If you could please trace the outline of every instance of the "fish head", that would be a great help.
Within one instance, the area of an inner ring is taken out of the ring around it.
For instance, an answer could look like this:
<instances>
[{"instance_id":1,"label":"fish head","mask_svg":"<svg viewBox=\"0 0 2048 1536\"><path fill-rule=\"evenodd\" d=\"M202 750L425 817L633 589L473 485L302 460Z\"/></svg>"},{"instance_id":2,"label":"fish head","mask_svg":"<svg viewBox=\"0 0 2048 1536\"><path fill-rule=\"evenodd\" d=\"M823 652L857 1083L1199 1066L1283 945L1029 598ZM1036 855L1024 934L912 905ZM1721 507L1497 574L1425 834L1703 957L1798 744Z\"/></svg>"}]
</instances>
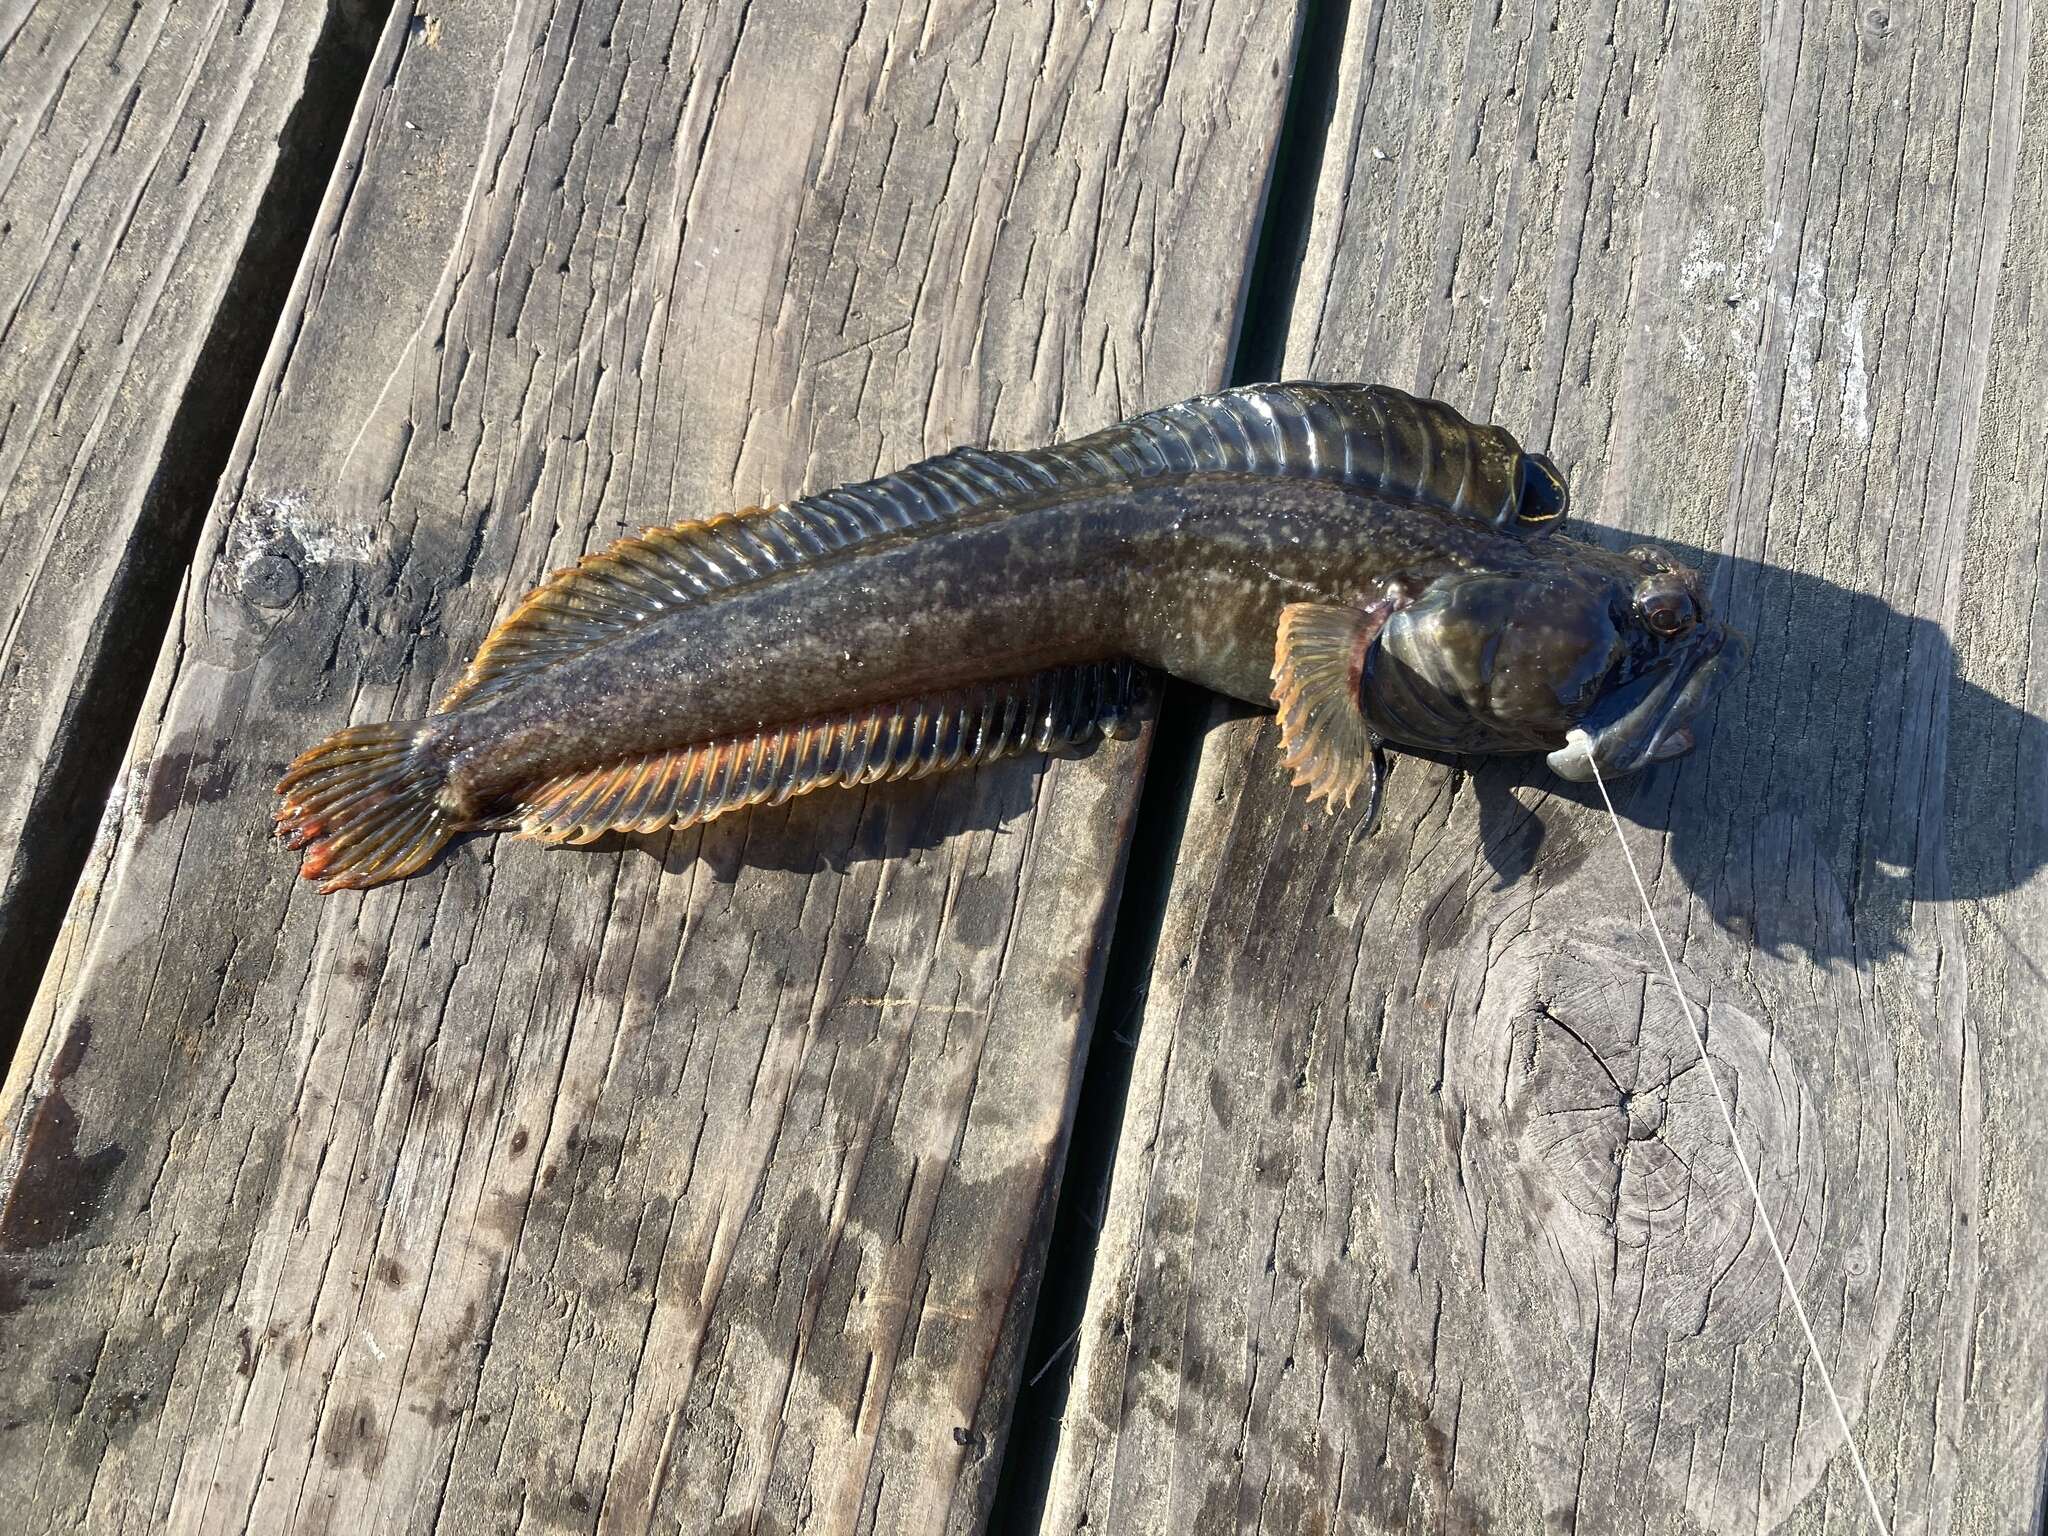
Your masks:
<instances>
[{"instance_id":1,"label":"fish head","mask_svg":"<svg viewBox=\"0 0 2048 1536\"><path fill-rule=\"evenodd\" d=\"M1438 577L1388 619L1362 670L1360 702L1373 728L1395 744L1461 753L1545 752L1552 770L1574 781L1621 776L1692 749L1694 724L1740 665L1748 650L1745 637L1711 616L1698 575L1651 548L1622 555L1558 538L1539 556L1511 570L1462 570Z\"/></svg>"}]
</instances>

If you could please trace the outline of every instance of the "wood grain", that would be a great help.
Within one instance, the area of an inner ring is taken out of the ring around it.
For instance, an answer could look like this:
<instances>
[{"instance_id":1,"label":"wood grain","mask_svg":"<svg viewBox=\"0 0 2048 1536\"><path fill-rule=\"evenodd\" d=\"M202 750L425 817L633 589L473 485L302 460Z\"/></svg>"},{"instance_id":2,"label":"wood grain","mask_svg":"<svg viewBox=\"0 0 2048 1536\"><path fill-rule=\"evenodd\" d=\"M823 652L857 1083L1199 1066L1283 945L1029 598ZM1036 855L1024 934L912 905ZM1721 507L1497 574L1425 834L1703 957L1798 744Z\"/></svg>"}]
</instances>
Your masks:
<instances>
[{"instance_id":1,"label":"wood grain","mask_svg":"<svg viewBox=\"0 0 2048 1536\"><path fill-rule=\"evenodd\" d=\"M1808 1307L1894 1530L2031 1532L2040 1520L2048 1288L2036 1250L2048 1165L2037 1116L2043 906L2040 306L2046 262L2040 86L2024 7L1632 5L1585 9L1353 6L1287 361L1299 373L1375 377L1436 392L1556 453L1597 537L1658 536L1712 568L1716 598L1756 644L1702 751L1627 786L1622 805ZM1865 1529L1861 1495L1763 1242L1603 813L1531 765L1398 763L1380 830L1309 814L1287 789L1264 721L1219 718L1207 739L1142 1024L1136 1071L1046 1525L1049 1530L1808 1531Z\"/></svg>"},{"instance_id":2,"label":"wood grain","mask_svg":"<svg viewBox=\"0 0 2048 1536\"><path fill-rule=\"evenodd\" d=\"M1986 1147L1975 1238L1983 1273L1967 1358L1973 1390L1964 1406L1956 1479L1958 1509L1988 1524L2048 1524L2048 1342L2043 1325L2048 1288L2048 1247L2038 1239L2048 1131L2037 1105L2048 1071L2048 880L2048 662L2048 398L2038 385L2048 371L2048 137L2048 77L2036 32L2022 116L2031 127L2016 155L2011 226L1989 327L1988 368L1970 473L1968 518L1946 574L1954 605L1941 622L1954 643L1955 675L1945 679L1950 727L1943 819L1924 888L1948 909L1935 958L1961 972L1953 1008L1975 1061Z\"/></svg>"},{"instance_id":3,"label":"wood grain","mask_svg":"<svg viewBox=\"0 0 2048 1536\"><path fill-rule=\"evenodd\" d=\"M496 1L395 18L158 668L128 774L8 1090L0 1281L0 1527L23 1530L967 1530L979 1524L999 1453L1143 755L1143 743L888 792L817 797L658 843L571 854L478 839L403 886L322 901L266 837L270 781L298 747L346 721L419 711L446 684L496 612L545 571L635 525L834 482L965 440L1037 441L1220 382L1284 93L1292 8L676 3Z\"/></svg>"},{"instance_id":4,"label":"wood grain","mask_svg":"<svg viewBox=\"0 0 2048 1536\"><path fill-rule=\"evenodd\" d=\"M0 764L0 1060L7 1055L79 861L88 845L169 605L232 434L240 387L262 358L268 323L251 317L284 291L297 250L277 251L305 200L296 183L335 125L318 91L366 45L363 6L336 0L269 0L253 5L31 1L0 9Z\"/></svg>"}]
</instances>

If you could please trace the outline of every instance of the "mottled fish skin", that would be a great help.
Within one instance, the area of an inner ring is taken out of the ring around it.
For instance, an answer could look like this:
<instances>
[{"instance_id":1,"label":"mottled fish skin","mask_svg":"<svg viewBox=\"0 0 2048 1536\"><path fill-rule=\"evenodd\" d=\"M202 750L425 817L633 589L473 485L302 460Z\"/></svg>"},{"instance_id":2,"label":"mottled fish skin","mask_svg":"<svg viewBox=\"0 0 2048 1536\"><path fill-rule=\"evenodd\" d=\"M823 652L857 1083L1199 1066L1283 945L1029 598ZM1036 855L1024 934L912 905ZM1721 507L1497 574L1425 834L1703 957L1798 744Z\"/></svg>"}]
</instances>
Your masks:
<instances>
[{"instance_id":1,"label":"mottled fish skin","mask_svg":"<svg viewBox=\"0 0 2048 1536\"><path fill-rule=\"evenodd\" d=\"M1379 780L1380 742L1458 752L1547 751L1561 775L1620 774L1690 747L1690 724L1741 659L1742 640L1709 617L1697 577L1646 550L1618 556L1560 536L1568 496L1555 468L1498 428L1470 424L1447 406L1374 386L1287 383L1182 402L1072 442L1014 454L966 449L879 479L770 508L648 531L549 579L500 625L432 717L349 728L299 758L280 783L279 829L327 889L371 885L415 871L461 829L511 826L552 841L583 841L609 828L678 825L823 786L917 775L1034 747L1082 744L1127 718L1135 702L1132 662L1157 668L1256 705L1276 705L1296 781L1335 801Z\"/></svg>"},{"instance_id":2,"label":"mottled fish skin","mask_svg":"<svg viewBox=\"0 0 2048 1536\"><path fill-rule=\"evenodd\" d=\"M1298 600L1362 606L1395 580L1419 588L1451 569L1517 570L1538 562L1523 542L1461 518L1325 482L1201 474L1151 486L1117 486L998 511L877 548L850 560L802 567L714 604L684 609L615 646L592 652L502 699L440 718L435 738L450 755L461 811L475 815L504 793L561 767L654 751L689 731L713 738L868 702L1107 656L1127 656L1257 705L1269 705L1273 638L1281 608Z\"/></svg>"}]
</instances>

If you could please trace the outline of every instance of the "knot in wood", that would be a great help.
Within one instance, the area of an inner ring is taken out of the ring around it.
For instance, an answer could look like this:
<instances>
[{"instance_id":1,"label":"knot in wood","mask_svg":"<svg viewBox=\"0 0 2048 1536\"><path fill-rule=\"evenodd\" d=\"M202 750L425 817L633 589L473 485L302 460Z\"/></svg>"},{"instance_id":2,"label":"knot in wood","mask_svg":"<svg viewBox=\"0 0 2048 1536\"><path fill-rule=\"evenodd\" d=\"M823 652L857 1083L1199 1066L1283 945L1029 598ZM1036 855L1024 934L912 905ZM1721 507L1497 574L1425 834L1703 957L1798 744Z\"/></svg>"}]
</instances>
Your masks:
<instances>
[{"instance_id":1,"label":"knot in wood","mask_svg":"<svg viewBox=\"0 0 2048 1536\"><path fill-rule=\"evenodd\" d=\"M1551 953L1528 979L1515 1012L1504 1125L1524 1188L1576 1281L1632 1316L1650 1315L1676 1333L1730 1339L1743 1337L1774 1315L1783 1298L1780 1276L1693 1037L1668 982L1618 954L1574 944ZM1823 1174L1812 1106L1786 1052L1771 1052L1769 1033L1757 1020L1723 1003L1695 996L1695 1015L1707 1022L1709 1054L1797 1281L1812 1266Z\"/></svg>"},{"instance_id":2,"label":"knot in wood","mask_svg":"<svg viewBox=\"0 0 2048 1536\"><path fill-rule=\"evenodd\" d=\"M278 609L286 607L298 594L303 584L302 572L294 562L280 554L265 554L249 560L241 570L240 583L244 595L259 608Z\"/></svg>"}]
</instances>

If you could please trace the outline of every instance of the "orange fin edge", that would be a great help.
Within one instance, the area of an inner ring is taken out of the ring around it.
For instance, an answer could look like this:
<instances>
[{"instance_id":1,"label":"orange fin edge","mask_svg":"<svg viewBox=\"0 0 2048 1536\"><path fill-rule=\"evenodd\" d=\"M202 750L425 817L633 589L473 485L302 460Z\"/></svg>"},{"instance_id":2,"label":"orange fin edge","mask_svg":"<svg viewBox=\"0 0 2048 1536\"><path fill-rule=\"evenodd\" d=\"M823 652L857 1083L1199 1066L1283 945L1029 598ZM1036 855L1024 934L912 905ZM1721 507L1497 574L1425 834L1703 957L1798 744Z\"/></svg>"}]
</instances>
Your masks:
<instances>
[{"instance_id":1,"label":"orange fin edge","mask_svg":"<svg viewBox=\"0 0 2048 1536\"><path fill-rule=\"evenodd\" d=\"M457 708L483 687L524 671L522 662L560 660L559 649L594 643L619 630L645 609L662 607L692 597L677 582L689 578L694 544L717 540L721 532L740 527L770 509L748 507L703 518L684 519L625 536L554 571L528 591L489 631L462 673L433 708L438 715Z\"/></svg>"},{"instance_id":2,"label":"orange fin edge","mask_svg":"<svg viewBox=\"0 0 2048 1536\"><path fill-rule=\"evenodd\" d=\"M335 733L294 760L275 788L282 801L273 816L276 834L291 849L304 851L300 876L319 882L322 893L366 888L402 878L425 867L466 823L442 803L443 774L421 751L419 723L404 721L353 726Z\"/></svg>"},{"instance_id":3,"label":"orange fin edge","mask_svg":"<svg viewBox=\"0 0 2048 1536\"><path fill-rule=\"evenodd\" d=\"M1375 811L1383 758L1378 740L1360 706L1360 687L1370 646L1401 603L1388 597L1364 609L1316 603L1293 603L1283 608L1276 631L1272 682L1283 751L1282 765L1290 770L1292 783L1307 790L1311 804L1320 796L1330 811L1350 807L1360 788L1372 784Z\"/></svg>"},{"instance_id":4,"label":"orange fin edge","mask_svg":"<svg viewBox=\"0 0 2048 1536\"><path fill-rule=\"evenodd\" d=\"M554 844L582 844L615 831L644 834L695 825L750 806L779 804L812 790L915 778L1024 753L1078 747L1133 726L1146 689L1142 669L1127 661L1060 667L984 685L877 704L747 735L709 741L606 763L546 779L520 794L505 816L523 838Z\"/></svg>"}]
</instances>

